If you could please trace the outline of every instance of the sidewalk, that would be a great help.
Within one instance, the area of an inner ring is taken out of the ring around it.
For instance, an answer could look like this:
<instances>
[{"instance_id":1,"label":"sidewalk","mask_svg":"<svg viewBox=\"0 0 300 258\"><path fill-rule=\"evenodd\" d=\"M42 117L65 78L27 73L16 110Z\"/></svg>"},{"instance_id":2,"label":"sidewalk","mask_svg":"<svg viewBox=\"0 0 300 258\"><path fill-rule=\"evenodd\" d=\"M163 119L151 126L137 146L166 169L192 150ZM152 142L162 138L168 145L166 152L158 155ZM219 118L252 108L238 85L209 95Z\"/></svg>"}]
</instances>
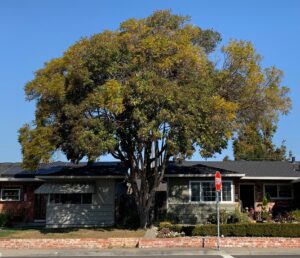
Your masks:
<instances>
[{"instance_id":1,"label":"sidewalk","mask_svg":"<svg viewBox=\"0 0 300 258\"><path fill-rule=\"evenodd\" d=\"M10 249L0 250L1 256L4 257L10 257L14 256L25 257L52 256L120 256L148 256L183 255L187 256L200 255L222 255L226 258L226 254L233 255L300 255L300 249L296 248L252 248L223 248L220 252L216 250L210 249L190 249L186 248L176 249L169 248L167 249L22 249L24 250Z\"/></svg>"}]
</instances>

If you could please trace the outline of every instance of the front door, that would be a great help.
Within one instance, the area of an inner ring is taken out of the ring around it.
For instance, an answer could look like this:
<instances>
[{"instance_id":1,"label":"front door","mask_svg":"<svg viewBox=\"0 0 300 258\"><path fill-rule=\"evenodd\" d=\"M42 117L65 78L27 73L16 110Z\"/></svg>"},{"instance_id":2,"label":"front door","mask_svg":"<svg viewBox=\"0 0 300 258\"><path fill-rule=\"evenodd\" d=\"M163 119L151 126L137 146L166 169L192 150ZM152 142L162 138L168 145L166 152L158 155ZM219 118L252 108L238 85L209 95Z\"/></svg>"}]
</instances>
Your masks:
<instances>
[{"instance_id":1,"label":"front door","mask_svg":"<svg viewBox=\"0 0 300 258\"><path fill-rule=\"evenodd\" d=\"M254 185L245 185L241 184L240 187L240 197L242 209L242 211L245 211L246 209L250 210L251 208L255 208L254 205L255 200L254 199Z\"/></svg>"},{"instance_id":2,"label":"front door","mask_svg":"<svg viewBox=\"0 0 300 258\"><path fill-rule=\"evenodd\" d=\"M44 194L35 194L35 220L45 220L46 218L46 210L48 195Z\"/></svg>"}]
</instances>

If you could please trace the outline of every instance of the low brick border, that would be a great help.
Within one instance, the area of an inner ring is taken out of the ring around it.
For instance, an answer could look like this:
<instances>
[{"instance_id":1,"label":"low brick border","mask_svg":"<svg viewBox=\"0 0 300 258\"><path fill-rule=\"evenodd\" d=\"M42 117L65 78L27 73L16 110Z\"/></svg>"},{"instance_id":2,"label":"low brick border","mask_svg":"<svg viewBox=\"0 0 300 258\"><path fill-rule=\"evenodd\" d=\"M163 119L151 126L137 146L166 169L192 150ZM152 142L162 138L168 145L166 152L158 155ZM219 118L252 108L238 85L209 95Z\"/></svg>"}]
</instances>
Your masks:
<instances>
[{"instance_id":1,"label":"low brick border","mask_svg":"<svg viewBox=\"0 0 300 258\"><path fill-rule=\"evenodd\" d=\"M70 239L0 239L0 249L94 249L117 248L216 248L216 237L182 237L180 238L175 238L155 239L151 240L139 238L118 238L98 239L92 238ZM268 237L225 237L220 239L220 247L238 247L267 248L300 248L300 238L280 238L276 237L272 238Z\"/></svg>"},{"instance_id":2,"label":"low brick border","mask_svg":"<svg viewBox=\"0 0 300 258\"><path fill-rule=\"evenodd\" d=\"M106 239L86 238L82 238L78 239L0 239L0 248L7 249L95 249L112 248L116 247L121 248L125 247L126 248L134 248L138 247L139 238L110 238Z\"/></svg>"}]
</instances>

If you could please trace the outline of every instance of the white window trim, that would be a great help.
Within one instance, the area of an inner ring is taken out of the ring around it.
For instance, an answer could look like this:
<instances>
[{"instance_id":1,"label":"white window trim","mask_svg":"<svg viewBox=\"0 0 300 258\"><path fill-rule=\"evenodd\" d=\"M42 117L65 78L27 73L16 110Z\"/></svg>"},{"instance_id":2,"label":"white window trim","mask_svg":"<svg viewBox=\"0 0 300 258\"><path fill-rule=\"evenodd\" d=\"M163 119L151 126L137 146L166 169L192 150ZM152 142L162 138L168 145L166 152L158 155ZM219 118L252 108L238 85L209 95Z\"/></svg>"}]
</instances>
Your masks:
<instances>
[{"instance_id":1,"label":"white window trim","mask_svg":"<svg viewBox=\"0 0 300 258\"><path fill-rule=\"evenodd\" d=\"M276 185L277 187L277 196L279 196L279 187L277 186L282 185L290 186L292 188L292 186L292 184L282 183L268 183L263 185L263 192L264 196L266 194L265 187L265 186L270 185L274 185L272 186ZM270 195L270 199L273 200L290 200L294 199L294 195L293 190L294 189L291 189L291 197L271 197Z\"/></svg>"},{"instance_id":2,"label":"white window trim","mask_svg":"<svg viewBox=\"0 0 300 258\"><path fill-rule=\"evenodd\" d=\"M202 201L201 198L202 187L202 183L214 183L214 181L212 180L201 181L197 180L191 180L193 181L189 181L189 203L194 204L214 204L217 202L215 201ZM191 200L192 196L192 192L191 185L193 183L200 183L200 201L193 201ZM226 181L222 181L222 183L230 183L231 187L231 201L222 201L223 196L222 195L222 191L220 191L221 195L221 199L220 203L224 204L228 203L230 204L234 203L234 186L233 181L229 180L224 180Z\"/></svg>"},{"instance_id":3,"label":"white window trim","mask_svg":"<svg viewBox=\"0 0 300 258\"><path fill-rule=\"evenodd\" d=\"M1 191L1 198L0 200L3 202L16 202L21 200L21 189L19 188L2 188ZM18 192L18 200L9 200L3 199L3 191L6 190L17 190Z\"/></svg>"},{"instance_id":4,"label":"white window trim","mask_svg":"<svg viewBox=\"0 0 300 258\"><path fill-rule=\"evenodd\" d=\"M81 203L76 204L72 203L74 204L70 203L55 203L51 202L51 194L48 194L48 198L47 203L49 205L55 206L59 205L63 206L64 205L81 205L79 206L86 205L93 205L93 195L94 194L90 193L87 194L91 194L91 203L83 203L83 193L77 193L75 194L80 194L81 196ZM63 195L62 193L58 193L56 194Z\"/></svg>"}]
</instances>

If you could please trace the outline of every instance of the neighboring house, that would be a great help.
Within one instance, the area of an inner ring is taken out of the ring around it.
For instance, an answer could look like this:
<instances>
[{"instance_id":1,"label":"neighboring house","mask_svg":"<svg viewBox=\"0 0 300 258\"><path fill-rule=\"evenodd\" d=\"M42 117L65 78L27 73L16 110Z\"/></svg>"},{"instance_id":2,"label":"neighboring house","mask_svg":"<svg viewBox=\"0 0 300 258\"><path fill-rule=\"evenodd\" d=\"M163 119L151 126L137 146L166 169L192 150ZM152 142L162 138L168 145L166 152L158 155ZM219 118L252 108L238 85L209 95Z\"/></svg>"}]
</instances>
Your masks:
<instances>
[{"instance_id":1,"label":"neighboring house","mask_svg":"<svg viewBox=\"0 0 300 258\"><path fill-rule=\"evenodd\" d=\"M115 198L118 186L124 181L124 177L126 170L120 163L111 162L105 163L96 163L88 167L84 162L78 165L74 165L69 163L57 162L40 169L35 173L31 172L22 171L19 164L0 164L0 171L1 176L0 181L1 195L0 204L0 211L5 211L24 221L45 221L46 226L51 228L60 227L88 227L111 226L115 224Z\"/></svg>"},{"instance_id":2,"label":"neighboring house","mask_svg":"<svg viewBox=\"0 0 300 258\"><path fill-rule=\"evenodd\" d=\"M35 178L35 174L29 171L24 171L21 167L19 163L0 163L0 212L5 212L9 213L13 215L16 221L22 221L29 222L35 220L35 197L34 190L39 187L42 183L39 179Z\"/></svg>"},{"instance_id":3,"label":"neighboring house","mask_svg":"<svg viewBox=\"0 0 300 258\"><path fill-rule=\"evenodd\" d=\"M168 167L165 176L168 186L167 211L178 217L178 222L183 223L188 223L205 222L209 214L215 211L215 198L214 175L217 169L221 172L223 184L220 206L230 212L237 208L243 210L250 210L258 212L262 210L262 202L264 194L269 197L269 204L267 209L288 210L294 207L299 207L300 201L300 175L299 164L295 163L276 161L235 161L213 162L194 162L184 161L180 164L176 163L171 163Z\"/></svg>"},{"instance_id":4,"label":"neighboring house","mask_svg":"<svg viewBox=\"0 0 300 258\"><path fill-rule=\"evenodd\" d=\"M45 166L35 172L23 170L19 163L0 163L0 212L4 211L13 215L16 221L28 222L37 221L44 222L47 227L84 227L113 226L119 213L118 195L128 192L125 181L126 168L117 162L102 162L87 166L86 162L77 165L61 162L56 162ZM221 207L231 212L235 209L260 211L264 194L270 197L269 209L289 209L300 206L300 172L298 163L267 161L236 161L214 162L198 162L184 161L180 163L171 162L167 168L163 184L159 188L155 200L155 213L157 217L167 211L177 217L179 223L192 223L205 222L210 213L215 212L214 174L218 169L222 175L223 187L221 195Z\"/></svg>"}]
</instances>

